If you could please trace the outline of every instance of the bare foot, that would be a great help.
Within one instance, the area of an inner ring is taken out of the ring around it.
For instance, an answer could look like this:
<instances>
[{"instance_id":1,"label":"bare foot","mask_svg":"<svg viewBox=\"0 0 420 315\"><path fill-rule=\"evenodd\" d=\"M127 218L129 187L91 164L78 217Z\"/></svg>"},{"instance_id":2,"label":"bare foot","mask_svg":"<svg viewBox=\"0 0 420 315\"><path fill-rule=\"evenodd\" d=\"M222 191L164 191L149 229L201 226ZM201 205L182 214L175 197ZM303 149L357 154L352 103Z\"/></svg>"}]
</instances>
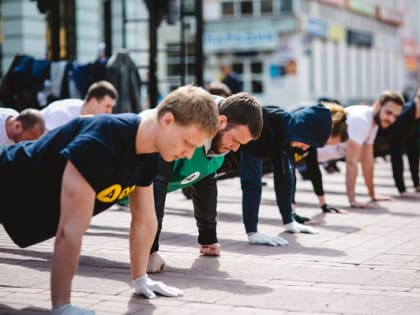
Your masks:
<instances>
[{"instance_id":1,"label":"bare foot","mask_svg":"<svg viewBox=\"0 0 420 315\"><path fill-rule=\"evenodd\" d=\"M154 252L150 254L147 267L147 273L158 273L162 272L165 267L165 262L163 258L157 253L159 252Z\"/></svg>"},{"instance_id":2,"label":"bare foot","mask_svg":"<svg viewBox=\"0 0 420 315\"><path fill-rule=\"evenodd\" d=\"M215 244L210 244L206 245L200 244L200 254L206 256L220 256L221 246L219 243L213 243Z\"/></svg>"}]
</instances>

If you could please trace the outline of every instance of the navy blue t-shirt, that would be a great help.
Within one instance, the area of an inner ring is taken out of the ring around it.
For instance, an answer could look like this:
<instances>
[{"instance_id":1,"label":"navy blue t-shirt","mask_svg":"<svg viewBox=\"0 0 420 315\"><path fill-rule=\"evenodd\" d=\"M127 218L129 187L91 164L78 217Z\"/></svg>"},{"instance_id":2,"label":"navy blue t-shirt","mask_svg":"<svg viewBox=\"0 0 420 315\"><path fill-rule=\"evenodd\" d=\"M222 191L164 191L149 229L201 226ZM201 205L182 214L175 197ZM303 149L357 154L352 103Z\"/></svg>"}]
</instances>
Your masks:
<instances>
[{"instance_id":1,"label":"navy blue t-shirt","mask_svg":"<svg viewBox=\"0 0 420 315\"><path fill-rule=\"evenodd\" d=\"M44 240L54 236L57 228L60 212L60 199L62 176L67 160L70 160L96 193L96 198L94 208L94 214L98 214L129 194L137 186L149 186L157 172L157 153L138 155L135 151L135 139L140 120L140 116L133 114L122 114L110 115L102 114L94 116L77 118L60 127L53 130L35 141L22 142L6 148L0 156L0 194L5 203L1 210L2 223L12 239L20 246L24 247Z\"/></svg>"}]
</instances>

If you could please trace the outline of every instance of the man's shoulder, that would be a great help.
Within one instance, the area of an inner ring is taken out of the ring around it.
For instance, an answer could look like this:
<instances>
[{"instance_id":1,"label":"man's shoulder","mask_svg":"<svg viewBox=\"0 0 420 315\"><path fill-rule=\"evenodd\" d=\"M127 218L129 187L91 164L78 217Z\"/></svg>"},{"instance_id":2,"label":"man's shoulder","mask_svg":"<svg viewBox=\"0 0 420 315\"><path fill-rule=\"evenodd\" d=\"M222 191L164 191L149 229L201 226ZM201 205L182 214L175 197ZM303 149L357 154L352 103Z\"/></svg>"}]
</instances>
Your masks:
<instances>
[{"instance_id":1,"label":"man's shoulder","mask_svg":"<svg viewBox=\"0 0 420 315\"><path fill-rule=\"evenodd\" d=\"M370 121L371 118L373 114L373 108L372 106L364 105L352 105L345 108L345 109L347 116L347 121L351 124L352 121Z\"/></svg>"},{"instance_id":2,"label":"man's shoulder","mask_svg":"<svg viewBox=\"0 0 420 315\"><path fill-rule=\"evenodd\" d=\"M0 117L7 117L12 116L14 117L19 115L18 111L15 110L15 109L7 107L0 107Z\"/></svg>"},{"instance_id":3,"label":"man's shoulder","mask_svg":"<svg viewBox=\"0 0 420 315\"><path fill-rule=\"evenodd\" d=\"M84 102L84 100L80 99L76 99L70 98L72 99L68 99L58 100L53 102L48 105L41 110L44 114L49 112L52 111L65 111L71 108L81 108Z\"/></svg>"}]
</instances>

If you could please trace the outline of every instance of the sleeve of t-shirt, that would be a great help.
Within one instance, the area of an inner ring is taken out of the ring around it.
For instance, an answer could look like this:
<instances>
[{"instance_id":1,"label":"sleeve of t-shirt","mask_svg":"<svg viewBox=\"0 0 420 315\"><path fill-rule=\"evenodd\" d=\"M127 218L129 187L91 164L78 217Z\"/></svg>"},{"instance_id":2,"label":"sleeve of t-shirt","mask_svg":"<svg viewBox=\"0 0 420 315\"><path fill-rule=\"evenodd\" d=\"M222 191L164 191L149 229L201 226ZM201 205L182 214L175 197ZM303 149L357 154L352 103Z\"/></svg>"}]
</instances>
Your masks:
<instances>
[{"instance_id":1,"label":"sleeve of t-shirt","mask_svg":"<svg viewBox=\"0 0 420 315\"><path fill-rule=\"evenodd\" d=\"M153 181L157 175L158 171L159 159L160 155L158 153L154 153L152 154L148 154L143 157L142 165L142 169L138 176L136 180L136 186L149 186Z\"/></svg>"},{"instance_id":2,"label":"sleeve of t-shirt","mask_svg":"<svg viewBox=\"0 0 420 315\"><path fill-rule=\"evenodd\" d=\"M112 167L113 152L103 142L93 137L86 135L77 137L77 138L61 151L61 154L71 161L72 163L94 190L97 191L106 183L106 179L109 178Z\"/></svg>"},{"instance_id":3,"label":"sleeve of t-shirt","mask_svg":"<svg viewBox=\"0 0 420 315\"><path fill-rule=\"evenodd\" d=\"M369 121L357 116L353 117L349 116L347 120L349 138L355 142L360 145L364 144L368 138L370 131L371 127Z\"/></svg>"}]
</instances>

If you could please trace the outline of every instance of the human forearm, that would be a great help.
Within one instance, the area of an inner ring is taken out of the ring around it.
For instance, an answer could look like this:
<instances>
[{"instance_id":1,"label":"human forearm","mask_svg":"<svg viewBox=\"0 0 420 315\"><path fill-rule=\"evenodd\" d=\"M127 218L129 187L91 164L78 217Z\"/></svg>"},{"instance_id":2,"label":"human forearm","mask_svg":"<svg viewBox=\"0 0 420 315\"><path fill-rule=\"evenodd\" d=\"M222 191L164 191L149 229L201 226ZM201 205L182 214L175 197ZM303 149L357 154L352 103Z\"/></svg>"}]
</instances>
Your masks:
<instances>
[{"instance_id":1,"label":"human forearm","mask_svg":"<svg viewBox=\"0 0 420 315\"><path fill-rule=\"evenodd\" d=\"M372 161L368 161L364 163L362 163L362 167L363 175L366 187L367 187L368 193L371 199L371 200L375 200L375 193L373 177L374 177L374 164L373 159Z\"/></svg>"},{"instance_id":2,"label":"human forearm","mask_svg":"<svg viewBox=\"0 0 420 315\"><path fill-rule=\"evenodd\" d=\"M77 239L70 239L64 231L60 231L57 235L55 242L51 273L51 298L53 307L57 307L70 302L70 296L72 279L77 269L80 254L81 244L81 238Z\"/></svg>"},{"instance_id":3,"label":"human forearm","mask_svg":"<svg viewBox=\"0 0 420 315\"><path fill-rule=\"evenodd\" d=\"M348 161L347 163L346 161L346 189L349 203L351 205L356 202L355 197L355 187L357 175L357 163L352 162Z\"/></svg>"},{"instance_id":4,"label":"human forearm","mask_svg":"<svg viewBox=\"0 0 420 315\"><path fill-rule=\"evenodd\" d=\"M55 240L54 249L54 253L51 272L51 296L53 307L57 307L70 302L71 282L78 265L83 235L88 228L93 211L93 206L95 197L95 193L71 162L67 162L63 175L62 186L60 198L60 218Z\"/></svg>"},{"instance_id":5,"label":"human forearm","mask_svg":"<svg viewBox=\"0 0 420 315\"><path fill-rule=\"evenodd\" d=\"M145 275L151 247L153 243L157 229L157 223L156 214L154 208L153 187L151 185L147 187L137 187L130 196L130 208L132 217L131 221L129 238L130 248L130 253L131 271L132 279L137 279L137 278Z\"/></svg>"},{"instance_id":6,"label":"human forearm","mask_svg":"<svg viewBox=\"0 0 420 315\"><path fill-rule=\"evenodd\" d=\"M129 238L130 244L130 254L131 268L132 280L145 275L151 247L152 246L157 229L156 221L154 221L154 224L149 224L139 223L132 220L130 227L130 234Z\"/></svg>"}]
</instances>

